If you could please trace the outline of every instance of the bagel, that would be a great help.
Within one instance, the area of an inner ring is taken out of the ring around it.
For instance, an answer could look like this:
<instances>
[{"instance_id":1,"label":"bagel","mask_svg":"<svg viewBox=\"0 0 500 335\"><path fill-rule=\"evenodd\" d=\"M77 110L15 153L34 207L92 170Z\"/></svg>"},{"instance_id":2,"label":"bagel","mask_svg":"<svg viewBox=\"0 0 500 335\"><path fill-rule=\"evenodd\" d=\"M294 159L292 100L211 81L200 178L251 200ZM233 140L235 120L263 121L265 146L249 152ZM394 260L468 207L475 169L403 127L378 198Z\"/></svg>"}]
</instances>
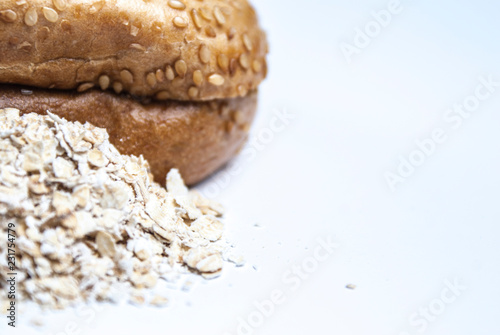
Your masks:
<instances>
[{"instance_id":1,"label":"bagel","mask_svg":"<svg viewBox=\"0 0 500 335\"><path fill-rule=\"evenodd\" d=\"M0 108L16 108L26 113L44 114L49 111L70 121L88 122L96 126L107 129L111 142L124 154L142 155L148 160L156 181L164 184L166 175L171 168L179 169L187 184L194 185L229 161L243 145L255 113L257 104L257 87L267 74L266 56L268 49L265 33L260 29L255 11L246 0L2 0L0 4Z\"/></svg>"},{"instance_id":2,"label":"bagel","mask_svg":"<svg viewBox=\"0 0 500 335\"><path fill-rule=\"evenodd\" d=\"M94 88L162 100L168 99L197 101L229 98L243 96L256 89L259 83L265 78L267 70L266 62L267 44L264 32L259 27L255 12L246 0L70 0L1 0L0 5L0 79L2 83L26 85L42 88L84 91Z\"/></svg>"},{"instance_id":3,"label":"bagel","mask_svg":"<svg viewBox=\"0 0 500 335\"><path fill-rule=\"evenodd\" d=\"M246 140L249 128L255 114L257 98L255 91L242 98L216 100L208 102L156 101L146 104L128 97L111 94L97 90L92 90L82 93L17 87L10 85L0 85L0 109L8 107L16 108L25 113L33 112L45 115L47 110L70 121L89 122L96 126L107 129L111 142L122 154L142 156L149 162L153 174L158 182L165 184L165 178L171 168L178 168L187 184L196 184L224 164L237 153Z\"/></svg>"}]
</instances>

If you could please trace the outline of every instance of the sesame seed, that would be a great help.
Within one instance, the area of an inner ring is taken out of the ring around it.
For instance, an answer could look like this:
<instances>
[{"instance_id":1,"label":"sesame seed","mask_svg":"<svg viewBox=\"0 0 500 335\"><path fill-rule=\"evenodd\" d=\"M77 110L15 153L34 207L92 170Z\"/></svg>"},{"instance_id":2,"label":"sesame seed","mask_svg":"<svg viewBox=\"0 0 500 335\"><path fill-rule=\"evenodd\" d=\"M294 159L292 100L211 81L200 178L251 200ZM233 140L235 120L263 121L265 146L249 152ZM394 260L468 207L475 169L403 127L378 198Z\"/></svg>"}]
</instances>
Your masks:
<instances>
[{"instance_id":1,"label":"sesame seed","mask_svg":"<svg viewBox=\"0 0 500 335\"><path fill-rule=\"evenodd\" d=\"M227 119L228 118L230 114L230 110L229 106L225 103L224 103L221 108L219 112L219 115L225 119Z\"/></svg>"},{"instance_id":2,"label":"sesame seed","mask_svg":"<svg viewBox=\"0 0 500 335\"><path fill-rule=\"evenodd\" d=\"M242 111L236 110L238 111L234 111L232 115L232 118L235 123L239 125L243 125L244 123L244 113Z\"/></svg>"},{"instance_id":3,"label":"sesame seed","mask_svg":"<svg viewBox=\"0 0 500 335\"><path fill-rule=\"evenodd\" d=\"M20 43L20 39L18 37L12 36L9 39L9 44L14 45L16 45Z\"/></svg>"},{"instance_id":4,"label":"sesame seed","mask_svg":"<svg viewBox=\"0 0 500 335\"><path fill-rule=\"evenodd\" d=\"M182 2L178 0L170 0L168 3L171 8L175 9L182 10L186 8L186 5Z\"/></svg>"},{"instance_id":5,"label":"sesame seed","mask_svg":"<svg viewBox=\"0 0 500 335\"><path fill-rule=\"evenodd\" d=\"M103 90L107 90L109 88L110 82L110 78L106 75L101 75L99 78L99 84L101 89Z\"/></svg>"},{"instance_id":6,"label":"sesame seed","mask_svg":"<svg viewBox=\"0 0 500 335\"><path fill-rule=\"evenodd\" d=\"M53 0L54 7L58 10L61 11L65 10L67 6L66 0Z\"/></svg>"},{"instance_id":7,"label":"sesame seed","mask_svg":"<svg viewBox=\"0 0 500 335\"><path fill-rule=\"evenodd\" d=\"M239 62L241 66L245 69L248 69L250 67L250 63L249 56L246 54L241 54L240 59L239 57Z\"/></svg>"},{"instance_id":8,"label":"sesame seed","mask_svg":"<svg viewBox=\"0 0 500 335\"><path fill-rule=\"evenodd\" d=\"M240 10L244 9L243 8L243 3L237 2L238 1L234 1L231 3L234 8Z\"/></svg>"},{"instance_id":9,"label":"sesame seed","mask_svg":"<svg viewBox=\"0 0 500 335\"><path fill-rule=\"evenodd\" d=\"M27 41L25 41L23 42L17 46L17 49L21 49L26 51L30 51L30 50L32 46L32 44Z\"/></svg>"},{"instance_id":10,"label":"sesame seed","mask_svg":"<svg viewBox=\"0 0 500 335\"><path fill-rule=\"evenodd\" d=\"M175 87L180 87L182 84L184 80L184 78L183 77L177 76L177 78L176 76L172 82L172 86Z\"/></svg>"},{"instance_id":11,"label":"sesame seed","mask_svg":"<svg viewBox=\"0 0 500 335\"><path fill-rule=\"evenodd\" d=\"M124 25L125 26L129 26L130 24L129 16L127 14L123 13L119 16L120 23Z\"/></svg>"},{"instance_id":12,"label":"sesame seed","mask_svg":"<svg viewBox=\"0 0 500 335\"><path fill-rule=\"evenodd\" d=\"M158 69L155 74L156 78L158 82L163 82L165 80L165 76L164 72L160 69Z\"/></svg>"},{"instance_id":13,"label":"sesame seed","mask_svg":"<svg viewBox=\"0 0 500 335\"><path fill-rule=\"evenodd\" d=\"M226 131L229 133L231 133L234 128L234 122L230 121L227 121L226 124Z\"/></svg>"},{"instance_id":14,"label":"sesame seed","mask_svg":"<svg viewBox=\"0 0 500 335\"><path fill-rule=\"evenodd\" d=\"M184 18L180 17L176 17L173 19L173 23L176 27L181 28L186 28L188 25L188 23Z\"/></svg>"},{"instance_id":15,"label":"sesame seed","mask_svg":"<svg viewBox=\"0 0 500 335\"><path fill-rule=\"evenodd\" d=\"M208 77L208 81L212 84L216 86L220 86L224 84L224 77L223 77L219 74L213 74Z\"/></svg>"},{"instance_id":16,"label":"sesame seed","mask_svg":"<svg viewBox=\"0 0 500 335\"><path fill-rule=\"evenodd\" d=\"M246 123L242 126L244 127L242 128L245 133L248 133L250 131L251 125L250 123Z\"/></svg>"},{"instance_id":17,"label":"sesame seed","mask_svg":"<svg viewBox=\"0 0 500 335\"><path fill-rule=\"evenodd\" d=\"M193 72L193 80L195 84L196 85L200 87L204 80L203 75L203 74L201 70L197 70Z\"/></svg>"},{"instance_id":18,"label":"sesame seed","mask_svg":"<svg viewBox=\"0 0 500 335\"><path fill-rule=\"evenodd\" d=\"M244 34L242 38L243 39L243 43L246 48L248 51L252 51L253 47L252 45L252 41L250 39L247 34Z\"/></svg>"},{"instance_id":19,"label":"sesame seed","mask_svg":"<svg viewBox=\"0 0 500 335\"><path fill-rule=\"evenodd\" d=\"M184 77L187 71L187 65L185 61L183 60L178 60L175 64L175 69L179 76Z\"/></svg>"},{"instance_id":20,"label":"sesame seed","mask_svg":"<svg viewBox=\"0 0 500 335\"><path fill-rule=\"evenodd\" d=\"M92 83L84 83L82 84L77 88L77 92L84 92L92 88L93 86L94 88L94 84Z\"/></svg>"},{"instance_id":21,"label":"sesame seed","mask_svg":"<svg viewBox=\"0 0 500 335\"><path fill-rule=\"evenodd\" d=\"M154 22L151 27L153 29L159 32L163 31L163 23L159 22Z\"/></svg>"},{"instance_id":22,"label":"sesame seed","mask_svg":"<svg viewBox=\"0 0 500 335\"><path fill-rule=\"evenodd\" d=\"M175 74L173 69L172 66L168 65L166 68L165 72L167 80L171 81L172 80L175 78Z\"/></svg>"},{"instance_id":23,"label":"sesame seed","mask_svg":"<svg viewBox=\"0 0 500 335\"><path fill-rule=\"evenodd\" d=\"M49 36L50 32L50 28L49 28L46 26L45 26L39 29L39 38L42 42L43 41Z\"/></svg>"},{"instance_id":24,"label":"sesame seed","mask_svg":"<svg viewBox=\"0 0 500 335\"><path fill-rule=\"evenodd\" d=\"M0 19L7 23L11 23L15 21L17 18L17 13L12 10L2 10L4 11L0 11Z\"/></svg>"},{"instance_id":25,"label":"sesame seed","mask_svg":"<svg viewBox=\"0 0 500 335\"><path fill-rule=\"evenodd\" d=\"M192 98L196 98L199 94L199 89L197 87L193 86L189 88L188 93L189 97Z\"/></svg>"},{"instance_id":26,"label":"sesame seed","mask_svg":"<svg viewBox=\"0 0 500 335\"><path fill-rule=\"evenodd\" d=\"M94 14L100 11L104 7L105 3L104 1L98 1L100 2L96 2L89 8L89 12L90 14Z\"/></svg>"},{"instance_id":27,"label":"sesame seed","mask_svg":"<svg viewBox=\"0 0 500 335\"><path fill-rule=\"evenodd\" d=\"M214 16L219 25L222 25L226 23L226 20L221 10L218 6L215 6L214 11Z\"/></svg>"},{"instance_id":28,"label":"sesame seed","mask_svg":"<svg viewBox=\"0 0 500 335\"><path fill-rule=\"evenodd\" d=\"M199 54L201 62L206 64L207 63L210 61L211 53L208 47L204 44L200 47L200 49Z\"/></svg>"},{"instance_id":29,"label":"sesame seed","mask_svg":"<svg viewBox=\"0 0 500 335\"><path fill-rule=\"evenodd\" d=\"M131 45L130 43L130 48L135 49L141 51L146 51L146 48L140 44L136 43L132 43Z\"/></svg>"},{"instance_id":30,"label":"sesame seed","mask_svg":"<svg viewBox=\"0 0 500 335\"><path fill-rule=\"evenodd\" d=\"M216 37L216 33L215 29L211 26L206 26L205 29L205 34L209 37L214 38Z\"/></svg>"},{"instance_id":31,"label":"sesame seed","mask_svg":"<svg viewBox=\"0 0 500 335\"><path fill-rule=\"evenodd\" d=\"M199 10L201 15L205 20L209 21L213 20L212 19L210 12L205 8L200 8Z\"/></svg>"},{"instance_id":32,"label":"sesame seed","mask_svg":"<svg viewBox=\"0 0 500 335\"><path fill-rule=\"evenodd\" d=\"M125 84L132 84L134 79L132 74L130 71L126 70L122 70L120 73L120 77Z\"/></svg>"},{"instance_id":33,"label":"sesame seed","mask_svg":"<svg viewBox=\"0 0 500 335\"><path fill-rule=\"evenodd\" d=\"M138 34L140 30L139 27L135 26L136 25L131 25L130 31L130 35L136 37Z\"/></svg>"},{"instance_id":34,"label":"sesame seed","mask_svg":"<svg viewBox=\"0 0 500 335\"><path fill-rule=\"evenodd\" d=\"M147 84L151 87L154 87L157 83L157 79L155 75L156 74L152 72L147 74L146 79Z\"/></svg>"},{"instance_id":35,"label":"sesame seed","mask_svg":"<svg viewBox=\"0 0 500 335\"><path fill-rule=\"evenodd\" d=\"M167 100L169 98L169 94L168 91L161 91L156 94L156 98L159 100Z\"/></svg>"},{"instance_id":36,"label":"sesame seed","mask_svg":"<svg viewBox=\"0 0 500 335\"><path fill-rule=\"evenodd\" d=\"M37 23L38 19L38 15L35 8L31 7L32 8L29 8L25 14L24 21L27 26L33 26Z\"/></svg>"},{"instance_id":37,"label":"sesame seed","mask_svg":"<svg viewBox=\"0 0 500 335\"><path fill-rule=\"evenodd\" d=\"M260 61L256 60L254 60L252 64L252 66L253 70L257 73L261 71L262 69L262 65Z\"/></svg>"},{"instance_id":38,"label":"sesame seed","mask_svg":"<svg viewBox=\"0 0 500 335\"><path fill-rule=\"evenodd\" d=\"M71 25L69 21L65 19L64 18L61 22L61 28L65 31L70 31L71 29Z\"/></svg>"},{"instance_id":39,"label":"sesame seed","mask_svg":"<svg viewBox=\"0 0 500 335\"><path fill-rule=\"evenodd\" d=\"M55 22L58 20L58 14L54 9L47 7L43 7L42 10L43 13L45 18L50 22L54 23Z\"/></svg>"},{"instance_id":40,"label":"sesame seed","mask_svg":"<svg viewBox=\"0 0 500 335\"><path fill-rule=\"evenodd\" d=\"M120 94L123 90L123 86L122 83L118 82L114 82L113 84L113 88L116 94Z\"/></svg>"},{"instance_id":41,"label":"sesame seed","mask_svg":"<svg viewBox=\"0 0 500 335\"><path fill-rule=\"evenodd\" d=\"M229 69L231 75L234 75L236 71L237 67L237 60L233 58L233 59L230 60Z\"/></svg>"},{"instance_id":42,"label":"sesame seed","mask_svg":"<svg viewBox=\"0 0 500 335\"><path fill-rule=\"evenodd\" d=\"M248 90L245 86L241 85L239 85L237 89L238 89L238 92L241 97L243 97L247 95L248 91Z\"/></svg>"},{"instance_id":43,"label":"sesame seed","mask_svg":"<svg viewBox=\"0 0 500 335\"><path fill-rule=\"evenodd\" d=\"M28 96L33 94L33 91L32 90L22 89L21 90L21 94L24 95Z\"/></svg>"},{"instance_id":44,"label":"sesame seed","mask_svg":"<svg viewBox=\"0 0 500 335\"><path fill-rule=\"evenodd\" d=\"M228 30L227 34L228 40L229 40L233 39L236 34L236 29L233 27L232 27Z\"/></svg>"},{"instance_id":45,"label":"sesame seed","mask_svg":"<svg viewBox=\"0 0 500 335\"><path fill-rule=\"evenodd\" d=\"M224 54L220 54L218 57L218 64L221 69L226 72L228 71L229 67L229 58Z\"/></svg>"},{"instance_id":46,"label":"sesame seed","mask_svg":"<svg viewBox=\"0 0 500 335\"><path fill-rule=\"evenodd\" d=\"M199 30L202 26L201 18L198 13L196 9L193 9L191 12L194 24Z\"/></svg>"}]
</instances>

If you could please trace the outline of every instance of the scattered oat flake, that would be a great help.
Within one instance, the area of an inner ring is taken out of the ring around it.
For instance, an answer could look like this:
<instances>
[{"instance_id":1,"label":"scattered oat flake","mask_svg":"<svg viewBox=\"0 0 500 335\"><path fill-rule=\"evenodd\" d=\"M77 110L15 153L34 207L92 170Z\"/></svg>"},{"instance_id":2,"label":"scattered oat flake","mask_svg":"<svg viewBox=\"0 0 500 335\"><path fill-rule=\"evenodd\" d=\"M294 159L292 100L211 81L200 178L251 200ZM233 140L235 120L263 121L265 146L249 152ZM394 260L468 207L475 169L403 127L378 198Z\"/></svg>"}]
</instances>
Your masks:
<instances>
[{"instance_id":1,"label":"scattered oat flake","mask_svg":"<svg viewBox=\"0 0 500 335\"><path fill-rule=\"evenodd\" d=\"M166 297L160 295L156 295L151 299L150 304L157 307L163 307L167 305L169 301Z\"/></svg>"}]
</instances>

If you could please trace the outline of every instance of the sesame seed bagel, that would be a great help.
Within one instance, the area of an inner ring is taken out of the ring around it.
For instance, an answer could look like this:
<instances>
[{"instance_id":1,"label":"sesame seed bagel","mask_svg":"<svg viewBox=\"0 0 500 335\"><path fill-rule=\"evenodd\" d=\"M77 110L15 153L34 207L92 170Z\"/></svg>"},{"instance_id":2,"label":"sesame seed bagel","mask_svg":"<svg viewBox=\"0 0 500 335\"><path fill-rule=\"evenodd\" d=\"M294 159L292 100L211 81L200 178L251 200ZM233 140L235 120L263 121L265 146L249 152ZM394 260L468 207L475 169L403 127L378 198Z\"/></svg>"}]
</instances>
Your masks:
<instances>
[{"instance_id":1,"label":"sesame seed bagel","mask_svg":"<svg viewBox=\"0 0 500 335\"><path fill-rule=\"evenodd\" d=\"M246 97L202 102L158 101L144 104L124 95L118 95L93 89L83 93L52 90L26 88L10 85L0 85L0 108L16 108L25 113L33 112L44 115L47 110L70 121L88 122L99 127L106 128L110 136L110 142L116 146L122 154L143 155L149 162L156 181L164 185L166 175L171 168L178 168L187 184L197 183L223 165L237 154L245 141L256 110L257 94L251 91Z\"/></svg>"},{"instance_id":2,"label":"sesame seed bagel","mask_svg":"<svg viewBox=\"0 0 500 335\"><path fill-rule=\"evenodd\" d=\"M259 27L255 12L246 0L13 0L1 0L0 5L0 83L28 85L43 88L84 91L94 88L162 100L172 99L198 101L246 96L265 78L267 70L266 62L267 44L265 34Z\"/></svg>"}]
</instances>

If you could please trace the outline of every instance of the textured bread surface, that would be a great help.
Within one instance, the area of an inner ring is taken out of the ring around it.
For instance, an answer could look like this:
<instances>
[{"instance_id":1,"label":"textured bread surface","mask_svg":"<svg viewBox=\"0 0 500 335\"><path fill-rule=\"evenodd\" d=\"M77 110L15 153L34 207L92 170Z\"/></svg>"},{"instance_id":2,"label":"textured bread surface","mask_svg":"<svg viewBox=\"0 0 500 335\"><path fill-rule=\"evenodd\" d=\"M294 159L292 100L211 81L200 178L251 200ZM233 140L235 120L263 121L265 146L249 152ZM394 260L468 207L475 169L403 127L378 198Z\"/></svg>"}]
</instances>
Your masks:
<instances>
[{"instance_id":1,"label":"textured bread surface","mask_svg":"<svg viewBox=\"0 0 500 335\"><path fill-rule=\"evenodd\" d=\"M110 141L124 154L143 155L149 162L156 181L164 184L166 175L171 168L178 168L187 184L197 183L212 173L236 155L245 141L256 110L257 95L254 91L245 97L204 102L189 102L169 101L144 104L127 96L94 90L81 93L52 90L26 88L10 85L0 85L0 108L12 107L27 113L33 112L45 115L47 110L70 121L89 122L98 127L106 128L110 136Z\"/></svg>"},{"instance_id":2,"label":"textured bread surface","mask_svg":"<svg viewBox=\"0 0 500 335\"><path fill-rule=\"evenodd\" d=\"M0 5L0 82L58 89L84 91L94 88L113 91L117 93L126 92L136 96L146 96L161 100L206 100L244 96L256 88L266 75L267 69L266 62L267 44L265 34L259 27L255 11L246 0L33 0L1 0Z\"/></svg>"}]
</instances>

